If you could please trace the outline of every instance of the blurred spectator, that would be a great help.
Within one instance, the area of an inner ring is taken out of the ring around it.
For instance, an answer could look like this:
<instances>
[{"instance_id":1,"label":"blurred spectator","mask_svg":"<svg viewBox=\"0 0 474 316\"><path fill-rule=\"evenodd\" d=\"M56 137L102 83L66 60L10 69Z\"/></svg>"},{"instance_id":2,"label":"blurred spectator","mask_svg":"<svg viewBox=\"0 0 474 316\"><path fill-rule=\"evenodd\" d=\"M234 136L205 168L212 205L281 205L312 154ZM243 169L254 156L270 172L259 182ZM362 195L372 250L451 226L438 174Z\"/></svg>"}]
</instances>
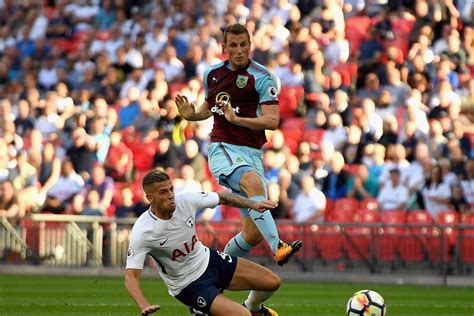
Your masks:
<instances>
[{"instance_id":1,"label":"blurred spectator","mask_svg":"<svg viewBox=\"0 0 474 316\"><path fill-rule=\"evenodd\" d=\"M301 189L295 200L293 210L294 220L299 223L310 223L320 221L322 221L324 217L324 213L326 206L326 197L321 191L316 188L313 176L306 175L301 180Z\"/></svg>"},{"instance_id":2,"label":"blurred spectator","mask_svg":"<svg viewBox=\"0 0 474 316\"><path fill-rule=\"evenodd\" d=\"M41 205L45 202L46 196L49 191L59 179L61 172L61 163L60 159L56 155L56 149L53 143L48 142L44 144L41 161L38 174L38 180L41 186L39 191L38 198L38 204Z\"/></svg>"},{"instance_id":3,"label":"blurred spectator","mask_svg":"<svg viewBox=\"0 0 474 316\"><path fill-rule=\"evenodd\" d=\"M327 129L324 134L322 141L331 142L336 150L341 150L343 145L347 142L347 133L346 129L343 125L342 119L340 115L336 113L333 113L329 115L328 121L328 125Z\"/></svg>"},{"instance_id":4,"label":"blurred spectator","mask_svg":"<svg viewBox=\"0 0 474 316\"><path fill-rule=\"evenodd\" d=\"M461 185L454 185L452 188L452 193L449 204L449 210L453 210L459 213L464 214L472 211L470 206L465 199Z\"/></svg>"},{"instance_id":5,"label":"blurred spectator","mask_svg":"<svg viewBox=\"0 0 474 316\"><path fill-rule=\"evenodd\" d=\"M379 193L377 197L377 201L381 210L383 211L398 210L406 210L407 205L406 204L408 200L409 196L408 188L400 182L400 173L399 169L394 168L390 170L390 179L384 184Z\"/></svg>"},{"instance_id":6,"label":"blurred spectator","mask_svg":"<svg viewBox=\"0 0 474 316\"><path fill-rule=\"evenodd\" d=\"M91 189L86 193L85 203L84 207L82 211L82 215L91 216L101 216L105 215L105 210L100 202L100 198L99 191L96 189Z\"/></svg>"},{"instance_id":7,"label":"blurred spectator","mask_svg":"<svg viewBox=\"0 0 474 316\"><path fill-rule=\"evenodd\" d=\"M86 196L86 202L88 199L88 193L92 190L96 190L99 196L97 204L99 204L102 210L102 215L108 209L111 204L113 196L114 186L114 182L112 178L108 176L106 176L104 168L101 165L95 164L92 170L91 178L85 183L84 189ZM92 199L95 203L95 197L96 196L92 195Z\"/></svg>"},{"instance_id":8,"label":"blurred spectator","mask_svg":"<svg viewBox=\"0 0 474 316\"><path fill-rule=\"evenodd\" d=\"M119 181L129 180L130 179L133 166L133 154L131 150L126 146L122 140L122 136L118 130L113 130L110 136L110 146L106 157L103 165L106 171L107 175L112 177L114 180Z\"/></svg>"},{"instance_id":9,"label":"blurred spectator","mask_svg":"<svg viewBox=\"0 0 474 316\"><path fill-rule=\"evenodd\" d=\"M203 154L199 152L199 148L197 142L193 139L188 139L184 145L184 157L183 162L188 165L191 166L195 173L195 179L201 183L205 180L206 176L207 161Z\"/></svg>"},{"instance_id":10,"label":"blurred spectator","mask_svg":"<svg viewBox=\"0 0 474 316\"><path fill-rule=\"evenodd\" d=\"M16 129L17 134L23 137L27 135L35 126L35 118L31 114L31 109L29 104L27 100L22 99L18 101L18 115L14 121Z\"/></svg>"},{"instance_id":11,"label":"blurred spectator","mask_svg":"<svg viewBox=\"0 0 474 316\"><path fill-rule=\"evenodd\" d=\"M62 162L61 173L59 177L48 192L45 202L42 208L43 213L44 212L63 213L71 202L73 198L76 194L79 194L84 186L84 180L75 171L72 162L68 159Z\"/></svg>"},{"instance_id":12,"label":"blurred spectator","mask_svg":"<svg viewBox=\"0 0 474 316\"><path fill-rule=\"evenodd\" d=\"M183 165L180 170L180 178L174 179L173 184L175 188L175 193L184 192L198 192L202 191L201 184L195 180L195 173L193 168L189 165Z\"/></svg>"},{"instance_id":13,"label":"blurred spectator","mask_svg":"<svg viewBox=\"0 0 474 316\"><path fill-rule=\"evenodd\" d=\"M92 128L91 135L96 145L96 159L101 166L104 163L108 153L110 145L110 138L107 133L104 120L96 116L92 121Z\"/></svg>"},{"instance_id":14,"label":"blurred spectator","mask_svg":"<svg viewBox=\"0 0 474 316\"><path fill-rule=\"evenodd\" d=\"M139 101L140 92L137 87L134 86L129 89L127 93L128 97L124 102L118 114L119 122L119 129L123 129L129 126L139 117L141 113L140 106L140 99Z\"/></svg>"},{"instance_id":15,"label":"blurred spectator","mask_svg":"<svg viewBox=\"0 0 474 316\"><path fill-rule=\"evenodd\" d=\"M6 179L1 179L0 184L0 217L12 218L16 218L20 212L20 207L17 199L17 195L11 181Z\"/></svg>"},{"instance_id":16,"label":"blurred spectator","mask_svg":"<svg viewBox=\"0 0 474 316\"><path fill-rule=\"evenodd\" d=\"M466 174L466 178L465 178L461 181L461 185L465 199L472 209L474 206L474 159L469 159L466 164L465 166Z\"/></svg>"},{"instance_id":17,"label":"blurred spectator","mask_svg":"<svg viewBox=\"0 0 474 316\"><path fill-rule=\"evenodd\" d=\"M158 145L158 149L155 154L153 161L153 167L156 168L156 167L169 168L177 169L179 161L179 154L178 150L169 138L164 138L159 141Z\"/></svg>"},{"instance_id":18,"label":"blurred spectator","mask_svg":"<svg viewBox=\"0 0 474 316\"><path fill-rule=\"evenodd\" d=\"M279 204L276 208L270 210L274 219L285 219L290 217L291 206L286 203L289 200L282 200L281 197L282 194L281 189L279 184L274 182L270 182L267 184L268 198L268 199Z\"/></svg>"},{"instance_id":19,"label":"blurred spectator","mask_svg":"<svg viewBox=\"0 0 474 316\"><path fill-rule=\"evenodd\" d=\"M27 211L36 210L37 204L38 189L37 184L38 177L36 169L27 161L27 154L22 150L17 153L12 165L9 168L9 179L13 185L18 198L19 210L18 216L23 217Z\"/></svg>"},{"instance_id":20,"label":"blurred spectator","mask_svg":"<svg viewBox=\"0 0 474 316\"><path fill-rule=\"evenodd\" d=\"M424 204L424 208L431 214L434 219L439 212L445 211L449 209L449 204L451 197L451 190L448 183L444 182L442 176L442 172L440 166L436 165L431 169L431 174L422 190L422 195Z\"/></svg>"},{"instance_id":21,"label":"blurred spectator","mask_svg":"<svg viewBox=\"0 0 474 316\"><path fill-rule=\"evenodd\" d=\"M345 197L347 196L348 188L348 181L350 176L346 170L344 170L344 157L339 152L335 152L331 159L331 163L330 165L331 169L328 174L324 181L323 187L323 191L326 197L334 200Z\"/></svg>"},{"instance_id":22,"label":"blurred spectator","mask_svg":"<svg viewBox=\"0 0 474 316\"><path fill-rule=\"evenodd\" d=\"M72 147L67 150L67 155L70 159L73 164L75 171L83 176L84 179L88 180L92 171L94 162L96 157L96 151L97 147L95 142L93 138L81 127L77 127L72 134L72 139L73 143Z\"/></svg>"},{"instance_id":23,"label":"blurred spectator","mask_svg":"<svg viewBox=\"0 0 474 316\"><path fill-rule=\"evenodd\" d=\"M135 217L136 215L134 211L135 203L134 205L133 198L133 193L130 187L131 186L124 186L121 190L120 195L121 199L121 203L117 206L115 213L116 218L126 218Z\"/></svg>"},{"instance_id":24,"label":"blurred spectator","mask_svg":"<svg viewBox=\"0 0 474 316\"><path fill-rule=\"evenodd\" d=\"M354 197L360 200L367 198L374 198L378 196L379 184L377 178L373 175L369 173L367 166L363 164L359 164L357 167L355 176L350 178L348 182L348 197Z\"/></svg>"},{"instance_id":25,"label":"blurred spectator","mask_svg":"<svg viewBox=\"0 0 474 316\"><path fill-rule=\"evenodd\" d=\"M98 13L95 17L95 22L99 30L106 30L110 29L113 25L115 21L116 17L116 13L113 7L113 4L111 0L103 0L101 4L101 8L100 8Z\"/></svg>"}]
</instances>

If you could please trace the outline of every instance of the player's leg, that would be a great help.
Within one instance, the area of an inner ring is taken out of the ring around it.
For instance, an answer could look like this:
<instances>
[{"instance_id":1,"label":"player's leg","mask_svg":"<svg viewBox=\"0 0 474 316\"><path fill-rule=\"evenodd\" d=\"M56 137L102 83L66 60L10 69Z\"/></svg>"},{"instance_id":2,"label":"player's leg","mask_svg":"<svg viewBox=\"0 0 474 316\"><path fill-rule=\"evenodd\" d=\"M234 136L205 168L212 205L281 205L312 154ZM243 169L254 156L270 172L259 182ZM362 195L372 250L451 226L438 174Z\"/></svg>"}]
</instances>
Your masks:
<instances>
[{"instance_id":1,"label":"player's leg","mask_svg":"<svg viewBox=\"0 0 474 316\"><path fill-rule=\"evenodd\" d=\"M270 246L275 256L275 259L279 265L282 265L288 261L290 257L294 255L302 246L302 241L298 240L294 241L289 244L279 239L277 228L271 213L269 210L262 213L253 210L249 210L249 216L254 225L249 221L243 221L242 229L243 235L246 240L255 240L252 238L258 238L258 235L255 231L255 225L262 234ZM266 199L265 183L261 176L253 170L242 175L240 184L242 190L251 200L260 201Z\"/></svg>"},{"instance_id":2,"label":"player's leg","mask_svg":"<svg viewBox=\"0 0 474 316\"><path fill-rule=\"evenodd\" d=\"M260 265L243 258L238 258L237 266L230 284L227 290L234 290L238 291L243 290L251 290L248 297L245 302L246 307L253 312L261 312L267 309L270 315L276 315L276 312L263 306L262 303L271 297L281 284L280 277L268 269Z\"/></svg>"},{"instance_id":3,"label":"player's leg","mask_svg":"<svg viewBox=\"0 0 474 316\"><path fill-rule=\"evenodd\" d=\"M222 316L240 316L242 315L247 316L251 316L251 312L244 306L234 301L222 294L219 294L214 300L212 304L210 309L211 315Z\"/></svg>"}]
</instances>

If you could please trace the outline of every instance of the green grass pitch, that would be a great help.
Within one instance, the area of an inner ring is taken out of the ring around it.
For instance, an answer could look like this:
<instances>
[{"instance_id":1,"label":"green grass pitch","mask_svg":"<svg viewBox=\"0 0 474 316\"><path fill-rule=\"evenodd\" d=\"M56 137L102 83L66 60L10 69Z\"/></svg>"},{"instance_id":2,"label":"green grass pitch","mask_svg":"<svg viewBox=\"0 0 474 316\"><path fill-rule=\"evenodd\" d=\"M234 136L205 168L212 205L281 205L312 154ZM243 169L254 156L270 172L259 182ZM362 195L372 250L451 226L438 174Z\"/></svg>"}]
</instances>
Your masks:
<instances>
[{"instance_id":1,"label":"green grass pitch","mask_svg":"<svg viewBox=\"0 0 474 316\"><path fill-rule=\"evenodd\" d=\"M474 316L474 290L470 288L455 288L387 285L308 283L283 282L281 289L269 300L268 305L274 308L282 316L321 315L336 316L345 314L345 305L351 294L361 289L370 288L382 294L388 305L388 316L439 315L459 316L464 315ZM138 309L124 288L122 278L87 277L27 276L14 276L2 275L0 279L0 315L139 315ZM176 300L168 295L163 282L158 279L142 279L142 287L149 301L162 305L156 315L188 315L187 309ZM246 296L246 292L225 292L238 302L242 302Z\"/></svg>"}]
</instances>

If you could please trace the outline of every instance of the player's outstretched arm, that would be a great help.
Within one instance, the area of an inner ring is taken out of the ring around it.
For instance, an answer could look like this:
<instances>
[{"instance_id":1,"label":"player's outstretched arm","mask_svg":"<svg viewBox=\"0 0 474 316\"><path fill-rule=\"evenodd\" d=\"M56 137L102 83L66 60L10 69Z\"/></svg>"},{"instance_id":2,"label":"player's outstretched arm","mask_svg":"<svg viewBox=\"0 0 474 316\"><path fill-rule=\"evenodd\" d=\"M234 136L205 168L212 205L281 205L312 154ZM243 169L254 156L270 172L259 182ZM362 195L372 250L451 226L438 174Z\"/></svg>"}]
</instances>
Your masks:
<instances>
[{"instance_id":1,"label":"player's outstretched arm","mask_svg":"<svg viewBox=\"0 0 474 316\"><path fill-rule=\"evenodd\" d=\"M259 201L259 202L248 199L239 195L228 192L218 192L219 200L219 204L223 204L228 205L234 207L249 208L255 210L259 212L263 212L269 209L272 209L278 206L278 203L273 202L268 200Z\"/></svg>"},{"instance_id":2,"label":"player's outstretched arm","mask_svg":"<svg viewBox=\"0 0 474 316\"><path fill-rule=\"evenodd\" d=\"M141 311L141 315L148 315L153 313L160 309L160 305L153 305L148 302L143 293L141 289L140 282L141 270L135 269L126 269L125 278L125 286L130 295L134 300L139 307Z\"/></svg>"},{"instance_id":3,"label":"player's outstretched arm","mask_svg":"<svg viewBox=\"0 0 474 316\"><path fill-rule=\"evenodd\" d=\"M204 120L212 116L212 112L208 109L207 102L204 102L201 106L197 107L196 105L189 102L186 96L178 94L175 100L179 112L181 116L185 119L189 121L197 121Z\"/></svg>"},{"instance_id":4,"label":"player's outstretched arm","mask_svg":"<svg viewBox=\"0 0 474 316\"><path fill-rule=\"evenodd\" d=\"M266 104L262 105L261 110L261 115L257 117L252 118L248 117L243 117L237 116L234 112L230 103L226 102L219 103L224 113L225 117L230 123L250 129L255 130L274 130L278 127L280 119L279 112L279 108L278 104Z\"/></svg>"}]
</instances>

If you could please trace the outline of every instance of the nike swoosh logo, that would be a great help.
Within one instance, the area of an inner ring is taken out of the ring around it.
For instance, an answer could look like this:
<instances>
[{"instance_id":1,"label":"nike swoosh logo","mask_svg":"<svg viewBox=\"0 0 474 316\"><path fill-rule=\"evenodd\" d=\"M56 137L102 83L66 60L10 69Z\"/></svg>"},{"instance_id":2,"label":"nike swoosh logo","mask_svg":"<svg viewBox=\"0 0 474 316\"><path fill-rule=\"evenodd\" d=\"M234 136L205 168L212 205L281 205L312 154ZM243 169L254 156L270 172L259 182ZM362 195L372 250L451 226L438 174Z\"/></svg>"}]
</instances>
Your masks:
<instances>
[{"instance_id":1,"label":"nike swoosh logo","mask_svg":"<svg viewBox=\"0 0 474 316\"><path fill-rule=\"evenodd\" d=\"M259 217L254 218L254 221L260 220L264 221L264 215L262 215Z\"/></svg>"},{"instance_id":2,"label":"nike swoosh logo","mask_svg":"<svg viewBox=\"0 0 474 316\"><path fill-rule=\"evenodd\" d=\"M162 246L169 240L167 239L161 242L159 242L159 245Z\"/></svg>"}]
</instances>

